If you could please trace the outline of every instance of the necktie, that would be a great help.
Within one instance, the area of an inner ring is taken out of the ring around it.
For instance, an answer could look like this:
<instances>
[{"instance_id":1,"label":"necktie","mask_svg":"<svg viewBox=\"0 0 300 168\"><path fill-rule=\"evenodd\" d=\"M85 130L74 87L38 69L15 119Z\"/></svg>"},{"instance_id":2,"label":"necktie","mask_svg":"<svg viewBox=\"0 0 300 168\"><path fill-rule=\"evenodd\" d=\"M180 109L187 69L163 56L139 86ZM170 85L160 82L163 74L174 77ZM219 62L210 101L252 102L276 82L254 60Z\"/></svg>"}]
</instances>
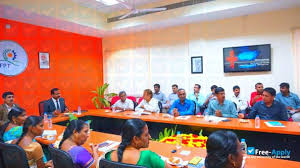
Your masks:
<instances>
[{"instance_id":1,"label":"necktie","mask_svg":"<svg viewBox=\"0 0 300 168\"><path fill-rule=\"evenodd\" d=\"M56 100L56 106L57 108L55 109L60 110L58 100Z\"/></svg>"}]
</instances>

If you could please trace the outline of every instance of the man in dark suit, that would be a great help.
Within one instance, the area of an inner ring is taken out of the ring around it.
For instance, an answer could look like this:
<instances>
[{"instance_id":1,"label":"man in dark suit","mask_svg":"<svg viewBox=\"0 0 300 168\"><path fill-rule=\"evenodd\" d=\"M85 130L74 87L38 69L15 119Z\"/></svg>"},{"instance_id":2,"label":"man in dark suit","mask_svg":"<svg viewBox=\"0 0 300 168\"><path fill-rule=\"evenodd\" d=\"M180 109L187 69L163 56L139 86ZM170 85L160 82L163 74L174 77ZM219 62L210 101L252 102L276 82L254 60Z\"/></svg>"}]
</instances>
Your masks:
<instances>
[{"instance_id":1,"label":"man in dark suit","mask_svg":"<svg viewBox=\"0 0 300 168\"><path fill-rule=\"evenodd\" d=\"M59 89L58 88L54 88L51 90L51 94L52 98L49 99L44 102L44 113L57 115L61 113L67 112L69 111L65 103L65 102L64 98L61 98L61 94Z\"/></svg>"},{"instance_id":2,"label":"man in dark suit","mask_svg":"<svg viewBox=\"0 0 300 168\"><path fill-rule=\"evenodd\" d=\"M8 92L4 92L2 95L2 97L4 102L1 106L0 104L0 127L8 121L8 114L13 107L19 107L18 105L14 103L14 93L9 91Z\"/></svg>"}]
</instances>

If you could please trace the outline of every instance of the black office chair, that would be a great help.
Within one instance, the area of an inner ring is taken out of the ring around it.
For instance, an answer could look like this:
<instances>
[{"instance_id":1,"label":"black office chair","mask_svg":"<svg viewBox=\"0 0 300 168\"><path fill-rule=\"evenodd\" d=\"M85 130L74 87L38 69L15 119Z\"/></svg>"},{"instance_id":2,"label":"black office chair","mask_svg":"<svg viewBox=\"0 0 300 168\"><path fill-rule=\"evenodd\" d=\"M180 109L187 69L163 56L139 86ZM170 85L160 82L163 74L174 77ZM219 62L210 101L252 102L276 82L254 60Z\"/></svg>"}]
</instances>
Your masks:
<instances>
[{"instance_id":1,"label":"black office chair","mask_svg":"<svg viewBox=\"0 0 300 168\"><path fill-rule=\"evenodd\" d=\"M75 168L75 166L70 155L66 152L62 150L55 148L51 145L49 147L50 154L53 162L54 167L61 168Z\"/></svg>"},{"instance_id":2,"label":"black office chair","mask_svg":"<svg viewBox=\"0 0 300 168\"><path fill-rule=\"evenodd\" d=\"M197 105L195 101L193 101L194 105L194 111L193 112L195 116L196 114Z\"/></svg>"},{"instance_id":3,"label":"black office chair","mask_svg":"<svg viewBox=\"0 0 300 168\"><path fill-rule=\"evenodd\" d=\"M161 114L162 112L162 108L163 110L162 104L159 100L158 103L158 104L160 111Z\"/></svg>"},{"instance_id":4,"label":"black office chair","mask_svg":"<svg viewBox=\"0 0 300 168\"><path fill-rule=\"evenodd\" d=\"M101 159L99 163L99 168L145 168L147 167L140 166L129 164L127 164L119 162L110 161L106 159Z\"/></svg>"},{"instance_id":5,"label":"black office chair","mask_svg":"<svg viewBox=\"0 0 300 168\"><path fill-rule=\"evenodd\" d=\"M28 162L25 151L19 146L17 145L11 144L7 144L0 142L0 152L1 158L3 163L2 163L4 168L25 168L29 168Z\"/></svg>"}]
</instances>

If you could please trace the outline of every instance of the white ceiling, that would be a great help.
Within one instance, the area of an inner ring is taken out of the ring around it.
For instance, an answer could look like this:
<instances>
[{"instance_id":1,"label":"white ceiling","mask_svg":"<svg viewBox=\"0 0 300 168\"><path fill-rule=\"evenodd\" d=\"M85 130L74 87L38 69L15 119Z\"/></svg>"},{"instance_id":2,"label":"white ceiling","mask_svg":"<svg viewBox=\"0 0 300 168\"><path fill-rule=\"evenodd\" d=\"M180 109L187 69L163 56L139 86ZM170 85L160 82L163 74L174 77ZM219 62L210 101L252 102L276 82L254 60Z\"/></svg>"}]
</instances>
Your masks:
<instances>
[{"instance_id":1,"label":"white ceiling","mask_svg":"<svg viewBox=\"0 0 300 168\"><path fill-rule=\"evenodd\" d=\"M110 13L115 12L126 9L122 4L119 4L108 6L102 3L95 0L72 0L77 3L85 7L96 9L100 12L106 14ZM161 1L163 0L122 0L124 1L128 2L127 3L137 7L140 6L155 2Z\"/></svg>"},{"instance_id":2,"label":"white ceiling","mask_svg":"<svg viewBox=\"0 0 300 168\"><path fill-rule=\"evenodd\" d=\"M0 5L0 17L8 19L22 22L56 29L66 31L87 35L91 36L102 37L140 31L162 28L163 27L167 27L186 24L196 22L215 20L234 17L247 15L282 9L285 8L300 7L300 0L269 0L265 2L250 5L246 5L234 8L227 8L227 9L210 12L201 13L190 15L181 14L175 13L163 14L163 12L159 15L153 14L153 19L160 18L164 17L166 15L170 17L158 20L147 23L144 16L124 20L119 23L126 23L127 26L121 27L114 27L106 29L99 28L87 25L81 22L76 22L59 18L48 16L27 11L10 6L6 5ZM142 3L152 2L157 0L136 0L137 2ZM105 11L111 11L121 9L121 7L117 5L119 7L107 7L113 9L108 9ZM93 3L97 0L75 0L78 1L84 1ZM142 20L140 24L134 24L135 20L136 19ZM191 8L187 8L189 12Z\"/></svg>"}]
</instances>

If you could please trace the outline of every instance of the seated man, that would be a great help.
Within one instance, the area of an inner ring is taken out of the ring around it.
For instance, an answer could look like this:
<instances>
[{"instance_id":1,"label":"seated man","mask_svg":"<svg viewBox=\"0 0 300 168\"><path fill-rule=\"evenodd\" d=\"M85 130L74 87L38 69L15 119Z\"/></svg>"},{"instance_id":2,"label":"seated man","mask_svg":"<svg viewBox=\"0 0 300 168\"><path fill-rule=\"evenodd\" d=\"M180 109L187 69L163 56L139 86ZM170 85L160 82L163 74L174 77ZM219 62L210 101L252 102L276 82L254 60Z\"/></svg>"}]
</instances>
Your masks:
<instances>
[{"instance_id":1,"label":"seated man","mask_svg":"<svg viewBox=\"0 0 300 168\"><path fill-rule=\"evenodd\" d=\"M178 90L178 85L177 84L173 84L172 86L172 90L173 94L172 92L168 97L167 105L168 104L170 107L174 102L174 101L178 99L178 92L177 94Z\"/></svg>"},{"instance_id":2,"label":"seated man","mask_svg":"<svg viewBox=\"0 0 300 168\"><path fill-rule=\"evenodd\" d=\"M169 108L168 104L167 103L167 99L165 95L165 94L160 91L160 86L159 84L155 84L154 87L154 91L155 91L153 95L153 99L154 98L161 102L164 109L165 108Z\"/></svg>"},{"instance_id":3,"label":"seated man","mask_svg":"<svg viewBox=\"0 0 300 168\"><path fill-rule=\"evenodd\" d=\"M13 107L19 107L18 105L14 103L14 93L9 91L8 92L4 92L2 95L3 101L4 102L1 106L0 104L0 127L5 124L5 123L9 121L8 118L8 114Z\"/></svg>"},{"instance_id":4,"label":"seated man","mask_svg":"<svg viewBox=\"0 0 300 168\"><path fill-rule=\"evenodd\" d=\"M273 88L265 88L263 91L263 101L257 102L252 108L250 113L248 117L251 119L254 119L257 115L263 120L280 120L287 121L288 119L287 111L284 105L276 100L274 100L276 93L275 89Z\"/></svg>"},{"instance_id":5,"label":"seated man","mask_svg":"<svg viewBox=\"0 0 300 168\"><path fill-rule=\"evenodd\" d=\"M253 107L255 103L263 100L263 99L262 95L263 91L264 88L262 83L259 83L255 84L255 86L256 92L252 92L251 94L250 101L250 105Z\"/></svg>"},{"instance_id":6,"label":"seated man","mask_svg":"<svg viewBox=\"0 0 300 168\"><path fill-rule=\"evenodd\" d=\"M188 98L190 100L194 101L196 104L196 113L197 115L200 111L200 108L203 104L205 102L205 98L200 92L201 86L199 84L195 84L194 88L194 92L189 95Z\"/></svg>"},{"instance_id":7,"label":"seated man","mask_svg":"<svg viewBox=\"0 0 300 168\"><path fill-rule=\"evenodd\" d=\"M239 113L245 110L248 106L247 102L242 96L241 98L240 91L240 87L236 85L236 86L233 87L233 90L234 94L231 98L231 101L235 103L237 107L237 112Z\"/></svg>"},{"instance_id":8,"label":"seated man","mask_svg":"<svg viewBox=\"0 0 300 168\"><path fill-rule=\"evenodd\" d=\"M128 99L127 100L126 93L125 91L121 91L119 94L120 101L119 99L114 105L113 103L112 108L116 110L127 111L133 111L134 109L134 104L132 100Z\"/></svg>"},{"instance_id":9,"label":"seated man","mask_svg":"<svg viewBox=\"0 0 300 168\"><path fill-rule=\"evenodd\" d=\"M181 115L179 116L186 115L194 115L194 113L195 103L192 101L188 99L186 99L186 93L184 89L179 89L178 91L178 95L179 99L176 100L172 105L169 110L169 114L173 114L175 117Z\"/></svg>"},{"instance_id":10,"label":"seated man","mask_svg":"<svg viewBox=\"0 0 300 168\"><path fill-rule=\"evenodd\" d=\"M210 100L215 100L216 98L215 93L215 89L218 87L216 85L212 85L211 88L211 93L208 94L204 103L204 105L208 105Z\"/></svg>"},{"instance_id":11,"label":"seated man","mask_svg":"<svg viewBox=\"0 0 300 168\"><path fill-rule=\"evenodd\" d=\"M210 115L214 115L220 117L224 117L237 118L238 116L238 112L237 114L236 108L233 102L229 101L230 100L225 100L225 92L223 88L221 87L219 87L215 89L216 100L211 100L208 106L208 114Z\"/></svg>"},{"instance_id":12,"label":"seated man","mask_svg":"<svg viewBox=\"0 0 300 168\"><path fill-rule=\"evenodd\" d=\"M143 99L139 105L134 109L137 111L145 110L143 111L148 112L154 112L159 113L160 111L160 109L158 105L158 100L154 98L152 98L153 96L153 94L151 90L149 89L145 89L143 95Z\"/></svg>"},{"instance_id":13,"label":"seated man","mask_svg":"<svg viewBox=\"0 0 300 168\"><path fill-rule=\"evenodd\" d=\"M293 120L294 121L300 122L300 100L298 96L298 95L289 91L289 84L287 83L281 83L280 86L280 93L277 94L275 98L275 99L283 104L284 104Z\"/></svg>"},{"instance_id":14,"label":"seated man","mask_svg":"<svg viewBox=\"0 0 300 168\"><path fill-rule=\"evenodd\" d=\"M59 89L58 88L54 88L51 90L51 94L52 98L44 102L44 113L52 114L57 115L61 113L67 112L69 111L65 103L65 102L64 98L61 98L61 94Z\"/></svg>"}]
</instances>

